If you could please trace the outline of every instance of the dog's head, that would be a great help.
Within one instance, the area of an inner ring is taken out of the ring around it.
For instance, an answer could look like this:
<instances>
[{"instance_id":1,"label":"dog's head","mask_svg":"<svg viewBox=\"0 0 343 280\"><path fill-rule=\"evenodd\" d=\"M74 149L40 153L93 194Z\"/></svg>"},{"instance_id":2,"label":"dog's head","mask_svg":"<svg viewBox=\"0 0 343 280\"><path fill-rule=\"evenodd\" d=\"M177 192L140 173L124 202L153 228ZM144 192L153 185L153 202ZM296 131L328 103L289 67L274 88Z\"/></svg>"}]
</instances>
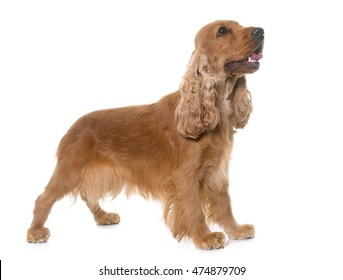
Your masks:
<instances>
[{"instance_id":1,"label":"dog's head","mask_svg":"<svg viewBox=\"0 0 343 280\"><path fill-rule=\"evenodd\" d=\"M262 57L263 44L264 40L264 30L259 27L243 27L234 21L227 21L219 20L204 26L197 34L195 40L195 53L206 55L209 66L210 64L213 71L218 73L223 72L230 76L235 76L239 77L245 74L253 73L259 69L259 61Z\"/></svg>"},{"instance_id":2,"label":"dog's head","mask_svg":"<svg viewBox=\"0 0 343 280\"><path fill-rule=\"evenodd\" d=\"M178 130L183 136L196 139L202 134L215 129L220 122L220 109L218 106L218 98L222 100L224 98L230 102L232 111L230 118L232 121L231 125L235 128L242 128L247 122L251 109L250 94L246 87L245 78L245 74L253 73L259 69L259 61L262 57L263 44L264 40L264 30L259 27L242 27L237 22L220 20L209 24L200 29L195 38L195 48L180 86L181 98L176 111L176 116L178 124Z\"/></svg>"}]
</instances>

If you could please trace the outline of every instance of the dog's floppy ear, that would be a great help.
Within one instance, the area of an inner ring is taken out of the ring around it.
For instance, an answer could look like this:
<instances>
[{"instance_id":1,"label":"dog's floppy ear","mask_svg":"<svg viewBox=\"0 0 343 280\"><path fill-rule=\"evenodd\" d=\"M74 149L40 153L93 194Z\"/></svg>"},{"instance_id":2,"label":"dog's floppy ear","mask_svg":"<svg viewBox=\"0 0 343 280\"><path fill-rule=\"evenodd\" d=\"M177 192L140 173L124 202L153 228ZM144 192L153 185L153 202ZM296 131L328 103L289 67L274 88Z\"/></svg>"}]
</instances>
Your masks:
<instances>
[{"instance_id":1,"label":"dog's floppy ear","mask_svg":"<svg viewBox=\"0 0 343 280\"><path fill-rule=\"evenodd\" d=\"M247 89L245 76L237 79L234 89L229 98L231 103L232 113L230 117L231 124L236 128L244 128L248 121L252 111L252 107L251 96L249 90Z\"/></svg>"},{"instance_id":2,"label":"dog's floppy ear","mask_svg":"<svg viewBox=\"0 0 343 280\"><path fill-rule=\"evenodd\" d=\"M217 93L214 86L218 83L218 78L216 74L210 72L210 66L207 59L207 56L199 51L194 51L182 80L180 87L180 92L181 94L180 101L175 111L178 131L185 137L196 139L203 133L215 129L220 119L219 110L216 105L217 97Z\"/></svg>"}]
</instances>

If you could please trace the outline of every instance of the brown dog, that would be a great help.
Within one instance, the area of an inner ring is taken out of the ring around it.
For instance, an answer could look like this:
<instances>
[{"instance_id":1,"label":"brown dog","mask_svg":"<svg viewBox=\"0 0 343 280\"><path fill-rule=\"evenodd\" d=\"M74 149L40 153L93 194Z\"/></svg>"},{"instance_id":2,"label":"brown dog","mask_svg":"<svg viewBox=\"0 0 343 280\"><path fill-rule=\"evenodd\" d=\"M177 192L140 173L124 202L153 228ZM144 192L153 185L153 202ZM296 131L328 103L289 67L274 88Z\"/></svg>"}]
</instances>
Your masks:
<instances>
[{"instance_id":1,"label":"brown dog","mask_svg":"<svg viewBox=\"0 0 343 280\"><path fill-rule=\"evenodd\" d=\"M264 29L252 27L244 28L234 21L216 21L203 27L197 34L195 40L195 48L178 91L164 97L155 104L97 111L83 116L73 125L62 139L57 152L57 165L45 191L36 199L33 221L27 233L27 242L46 242L49 237L49 230L43 227L54 203L68 194L80 195L91 211L97 224L117 224L120 219L118 214L105 212L99 205L98 201L106 195L116 196L125 188L127 193L137 192L145 197L152 197L163 201L164 217L175 238L190 237L198 248L205 249L223 248L225 241L224 232L210 232L207 222L217 223L233 239L246 239L254 236L254 227L250 225L239 225L235 220L232 213L228 191L228 164L233 143L233 136L237 128L244 128L252 111L250 94L246 87L245 74L257 71L262 54Z\"/></svg>"}]
</instances>

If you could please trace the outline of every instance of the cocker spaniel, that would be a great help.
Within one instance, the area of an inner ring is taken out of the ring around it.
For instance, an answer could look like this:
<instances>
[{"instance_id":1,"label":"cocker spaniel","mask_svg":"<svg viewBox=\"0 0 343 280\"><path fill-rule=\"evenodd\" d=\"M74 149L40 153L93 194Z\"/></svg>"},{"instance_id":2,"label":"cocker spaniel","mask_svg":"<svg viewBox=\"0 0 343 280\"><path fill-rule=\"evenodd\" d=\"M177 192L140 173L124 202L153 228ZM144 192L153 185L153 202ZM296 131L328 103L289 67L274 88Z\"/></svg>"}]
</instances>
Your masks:
<instances>
[{"instance_id":1,"label":"cocker spaniel","mask_svg":"<svg viewBox=\"0 0 343 280\"><path fill-rule=\"evenodd\" d=\"M99 206L99 200L108 195L116 197L124 188L127 194L138 193L146 198L151 197L160 200L163 204L165 222L170 228L174 237L179 240L185 237L190 237L199 249L211 249L222 248L226 241L226 235L222 232L211 232L208 223L215 223L222 227L230 239L245 239L254 237L254 226L249 224L239 225L233 217L228 190L228 166L235 132L246 125L252 109L250 94L247 89L245 76L258 70L263 48L264 32L262 28L254 27L242 27L237 22L220 20L204 26L195 36L195 48L181 82L179 90L164 97L154 104L96 111L81 117L68 131L60 142L57 153L57 164L50 180L44 191L36 200L33 221L27 233L27 241L34 243L46 242L50 235L49 231L44 225L54 203L68 194L79 195L87 204L97 224L117 224L120 220L119 214L106 212Z\"/></svg>"}]
</instances>

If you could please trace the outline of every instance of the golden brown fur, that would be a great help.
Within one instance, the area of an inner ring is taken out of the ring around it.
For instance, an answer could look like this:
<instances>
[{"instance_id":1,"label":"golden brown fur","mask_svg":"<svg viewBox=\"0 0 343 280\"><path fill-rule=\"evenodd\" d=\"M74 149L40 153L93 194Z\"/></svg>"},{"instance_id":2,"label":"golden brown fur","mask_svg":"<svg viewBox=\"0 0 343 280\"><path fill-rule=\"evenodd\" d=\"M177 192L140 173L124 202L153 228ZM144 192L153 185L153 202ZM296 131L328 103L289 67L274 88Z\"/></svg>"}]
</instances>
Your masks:
<instances>
[{"instance_id":1,"label":"golden brown fur","mask_svg":"<svg viewBox=\"0 0 343 280\"><path fill-rule=\"evenodd\" d=\"M57 165L45 190L36 200L33 220L27 234L27 240L34 243L47 241L50 232L44 225L54 203L68 194L79 195L86 203L98 224L115 224L119 222L119 215L105 212L99 205L98 201L106 195L117 196L124 188L128 194L136 192L146 197L151 197L162 201L164 208L164 217L174 236L179 240L185 237L191 238L197 247L203 249L223 248L225 241L225 236L222 232L210 232L207 222L216 223L223 228L230 238L237 239L251 238L255 235L253 225L238 225L232 214L228 189L228 166L235 130L246 126L252 107L249 93L246 87L245 74L252 73L258 69L258 59L262 58L263 32L261 28L244 28L232 21L216 21L202 28L198 33L195 40L195 48L179 90L164 97L155 104L97 111L81 117L68 131L61 141L57 153ZM247 61L249 56L256 61Z\"/></svg>"}]
</instances>

